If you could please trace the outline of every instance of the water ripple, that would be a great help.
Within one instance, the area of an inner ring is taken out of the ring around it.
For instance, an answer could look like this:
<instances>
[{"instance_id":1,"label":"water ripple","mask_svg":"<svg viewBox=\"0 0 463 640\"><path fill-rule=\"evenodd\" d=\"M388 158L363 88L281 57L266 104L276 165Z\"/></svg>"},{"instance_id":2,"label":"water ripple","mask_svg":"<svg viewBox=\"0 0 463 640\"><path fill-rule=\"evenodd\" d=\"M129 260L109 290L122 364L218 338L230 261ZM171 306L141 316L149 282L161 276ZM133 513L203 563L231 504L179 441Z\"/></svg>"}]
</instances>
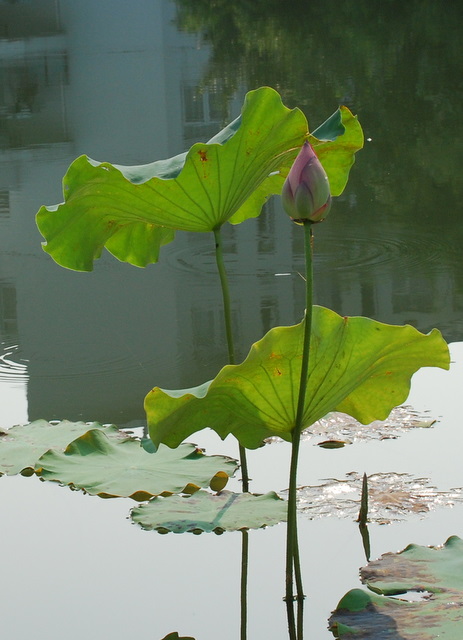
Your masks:
<instances>
[{"instance_id":1,"label":"water ripple","mask_svg":"<svg viewBox=\"0 0 463 640\"><path fill-rule=\"evenodd\" d=\"M27 364L23 362L18 362L13 358L19 354L19 345L11 345L5 346L4 344L3 348L4 352L0 356L0 381L6 382L10 381L25 382L28 380L27 368Z\"/></svg>"}]
</instances>

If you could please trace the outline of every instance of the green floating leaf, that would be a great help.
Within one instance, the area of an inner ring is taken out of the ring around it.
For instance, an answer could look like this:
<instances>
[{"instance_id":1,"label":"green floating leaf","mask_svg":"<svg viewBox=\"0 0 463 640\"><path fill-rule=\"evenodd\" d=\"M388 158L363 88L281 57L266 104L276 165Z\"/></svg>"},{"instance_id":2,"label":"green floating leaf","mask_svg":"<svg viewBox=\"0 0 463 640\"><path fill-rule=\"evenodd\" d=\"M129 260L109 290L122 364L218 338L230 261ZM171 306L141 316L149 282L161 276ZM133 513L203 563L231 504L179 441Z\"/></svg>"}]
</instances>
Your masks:
<instances>
[{"instance_id":1,"label":"green floating leaf","mask_svg":"<svg viewBox=\"0 0 463 640\"><path fill-rule=\"evenodd\" d=\"M64 452L49 451L42 456L37 464L37 473L45 480L56 481L101 497L130 497L136 500L146 500L156 495L175 493L184 491L191 492L208 485L219 471L224 471L229 476L233 475L237 467L237 462L223 456L206 456L192 444L182 444L178 449L172 450L166 447L161 447L154 453L150 453L135 439L127 439L120 441L110 439L100 430L92 429L72 442Z\"/></svg>"},{"instance_id":2,"label":"green floating leaf","mask_svg":"<svg viewBox=\"0 0 463 640\"><path fill-rule=\"evenodd\" d=\"M438 638L458 639L462 636L463 620L463 540L452 535L443 546L439 548L410 545L400 553L383 555L380 559L370 563L361 570L361 579L375 594L358 589L350 590L340 601L330 620L330 628L336 638L361 638L365 640L397 639L408 640L434 640ZM402 599L383 597L402 595ZM421 599L411 598L422 595Z\"/></svg>"},{"instance_id":3,"label":"green floating leaf","mask_svg":"<svg viewBox=\"0 0 463 640\"><path fill-rule=\"evenodd\" d=\"M0 435L0 474L14 475L22 472L26 475L32 474L38 460L48 449L64 450L68 444L91 429L99 429L104 431L107 436L120 439L128 438L127 434L121 431L112 425L105 427L98 423L71 422L67 421L52 424L43 420L38 420L29 424L15 426Z\"/></svg>"},{"instance_id":4,"label":"green floating leaf","mask_svg":"<svg viewBox=\"0 0 463 640\"><path fill-rule=\"evenodd\" d=\"M149 503L133 509L131 515L133 521L148 530L157 530L162 533L172 532L177 533L191 532L195 533L208 532L222 533L226 531L232 531L270 526L286 520L287 512L287 502L278 497L276 493L270 492L264 495L256 495L248 493L234 493L226 490L214 495L204 491L199 491L189 497L175 496L166 498L160 497L152 499Z\"/></svg>"},{"instance_id":5,"label":"green floating leaf","mask_svg":"<svg viewBox=\"0 0 463 640\"><path fill-rule=\"evenodd\" d=\"M410 326L392 326L361 317L344 318L329 309L314 306L308 384L303 420L304 429L333 410L347 413L364 424L387 417L392 408L402 403L408 397L411 375L421 367L432 366L448 369L450 360L448 348L439 331L435 329L426 336ZM155 388L144 398L151 439L157 444L163 443L174 448L189 435L206 427L213 428L223 439L232 432L245 447L257 448L265 438L276 435L290 442L295 422L303 342L303 323L294 326L274 328L252 347L244 363L224 367L213 381L197 388L174 392Z\"/></svg>"},{"instance_id":6,"label":"green floating leaf","mask_svg":"<svg viewBox=\"0 0 463 640\"><path fill-rule=\"evenodd\" d=\"M179 636L178 632L174 632L170 633L161 640L195 640L194 638L190 637Z\"/></svg>"},{"instance_id":7,"label":"green floating leaf","mask_svg":"<svg viewBox=\"0 0 463 640\"><path fill-rule=\"evenodd\" d=\"M174 230L202 232L212 231L230 219L272 172L278 172L284 161L291 163L308 133L307 119L299 109L290 110L284 106L278 93L270 88L264 87L247 94L240 119L207 144L198 142L190 150L183 161L183 156L151 165L147 168L124 168L105 163L97 163L84 156L77 159L70 167L64 179L65 203L54 207L42 207L37 215L37 226L47 242L44 248L60 265L77 270L92 270L94 259L99 257L104 246L119 259L140 267L157 260L160 246L172 240ZM247 217L259 215L260 209L248 211Z\"/></svg>"}]
</instances>

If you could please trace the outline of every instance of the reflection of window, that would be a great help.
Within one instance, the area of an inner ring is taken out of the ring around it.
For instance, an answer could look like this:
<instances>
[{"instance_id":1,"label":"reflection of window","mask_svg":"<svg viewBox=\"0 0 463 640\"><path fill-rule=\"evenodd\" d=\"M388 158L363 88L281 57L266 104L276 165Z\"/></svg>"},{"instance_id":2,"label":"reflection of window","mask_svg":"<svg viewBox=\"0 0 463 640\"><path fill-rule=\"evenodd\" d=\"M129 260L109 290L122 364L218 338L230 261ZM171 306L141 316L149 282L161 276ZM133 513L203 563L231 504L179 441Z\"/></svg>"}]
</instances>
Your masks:
<instances>
[{"instance_id":1,"label":"reflection of window","mask_svg":"<svg viewBox=\"0 0 463 640\"><path fill-rule=\"evenodd\" d=\"M433 310L435 306L434 302L437 296L433 295L429 295L429 291L434 288L427 278L417 278L412 280L403 280L401 287L394 291L392 298L393 309L395 313L404 313L412 311L417 312L428 312Z\"/></svg>"},{"instance_id":2,"label":"reflection of window","mask_svg":"<svg viewBox=\"0 0 463 640\"><path fill-rule=\"evenodd\" d=\"M10 284L0 283L0 324L3 331L10 331L16 328L17 322L16 297L16 288Z\"/></svg>"},{"instance_id":3,"label":"reflection of window","mask_svg":"<svg viewBox=\"0 0 463 640\"><path fill-rule=\"evenodd\" d=\"M63 87L68 81L67 59L65 53L46 54L9 61L7 65L0 63L0 147L22 148L47 143L68 141L66 128L65 107L63 103Z\"/></svg>"},{"instance_id":4,"label":"reflection of window","mask_svg":"<svg viewBox=\"0 0 463 640\"><path fill-rule=\"evenodd\" d=\"M7 190L0 190L0 218L9 217L10 209L9 195L9 191Z\"/></svg>"},{"instance_id":5,"label":"reflection of window","mask_svg":"<svg viewBox=\"0 0 463 640\"><path fill-rule=\"evenodd\" d=\"M260 303L260 310L263 332L266 333L273 327L277 325L279 321L278 318L277 306L275 298L270 299L265 297Z\"/></svg>"},{"instance_id":6,"label":"reflection of window","mask_svg":"<svg viewBox=\"0 0 463 640\"><path fill-rule=\"evenodd\" d=\"M184 87L185 121L190 123L197 122L204 122L204 110L203 95L194 87Z\"/></svg>"},{"instance_id":7,"label":"reflection of window","mask_svg":"<svg viewBox=\"0 0 463 640\"><path fill-rule=\"evenodd\" d=\"M196 123L202 124L212 122L220 122L223 116L222 107L220 100L220 96L219 91L203 90L198 87L190 86L183 87L184 105L185 123L191 124Z\"/></svg>"}]
</instances>

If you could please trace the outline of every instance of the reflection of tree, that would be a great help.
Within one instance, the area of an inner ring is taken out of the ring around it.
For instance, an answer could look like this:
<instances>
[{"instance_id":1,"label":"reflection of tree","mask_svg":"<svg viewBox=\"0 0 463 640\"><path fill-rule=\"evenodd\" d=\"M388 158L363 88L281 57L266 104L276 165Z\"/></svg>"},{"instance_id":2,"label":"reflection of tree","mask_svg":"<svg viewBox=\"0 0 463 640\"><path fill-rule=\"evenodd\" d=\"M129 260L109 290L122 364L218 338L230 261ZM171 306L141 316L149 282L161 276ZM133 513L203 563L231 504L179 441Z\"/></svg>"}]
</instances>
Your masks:
<instances>
[{"instance_id":1,"label":"reflection of tree","mask_svg":"<svg viewBox=\"0 0 463 640\"><path fill-rule=\"evenodd\" d=\"M461 136L457 128L463 94L461 75L463 52L460 45L459 25L463 16L463 9L459 4L433 0L388 1L379 5L368 0L345 4L332 0L282 3L278 0L238 0L232 3L221 0L177 0L179 27L199 33L212 48L211 61L203 81L206 86L220 82L226 100L239 88L253 88L265 84L275 87L289 106L299 106L307 113L312 130L341 103L347 104L358 116L370 141L358 158L358 170L353 172L344 199L355 200L355 206L346 206L351 234L360 229L363 237L417 237L415 260L423 261L422 252L431 251L427 240L435 233L448 249L439 256L440 263L454 269L461 261L456 259L463 236L459 212L463 189L460 173L462 150ZM462 274L458 274L456 287L463 292ZM345 227L347 219L334 221L333 226Z\"/></svg>"},{"instance_id":2,"label":"reflection of tree","mask_svg":"<svg viewBox=\"0 0 463 640\"><path fill-rule=\"evenodd\" d=\"M242 84L250 88L268 84L278 89L289 106L297 105L306 110L315 127L336 107L335 100L353 108L359 115L367 133L375 141L362 168L362 181L369 184L372 196L397 213L404 207L404 196L420 216L433 213L429 206L444 185L452 199L461 192L458 157L462 151L455 143L455 125L459 116L462 90L461 73L462 56L458 30L463 11L457 4L451 4L429 0L415 0L407 3L390 1L381 5L364 0L354 3L340 3L335 1L282 3L277 0L258 2L215 0L177 0L179 26L184 29L201 32L213 50L205 84L222 80L224 92L230 95ZM401 178L404 188L398 189ZM378 177L378 166L383 167Z\"/></svg>"}]
</instances>

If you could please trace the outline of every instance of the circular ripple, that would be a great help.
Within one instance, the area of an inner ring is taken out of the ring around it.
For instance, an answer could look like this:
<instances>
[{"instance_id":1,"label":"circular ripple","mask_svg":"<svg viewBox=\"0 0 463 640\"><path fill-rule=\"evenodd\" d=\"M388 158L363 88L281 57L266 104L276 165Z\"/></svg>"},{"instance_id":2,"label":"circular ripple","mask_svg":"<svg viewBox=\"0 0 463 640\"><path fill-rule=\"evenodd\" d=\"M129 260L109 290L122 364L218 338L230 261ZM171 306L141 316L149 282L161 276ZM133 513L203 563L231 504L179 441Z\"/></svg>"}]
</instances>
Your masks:
<instances>
[{"instance_id":1,"label":"circular ripple","mask_svg":"<svg viewBox=\"0 0 463 640\"><path fill-rule=\"evenodd\" d=\"M8 346L3 346L3 352L0 356L0 381L7 381L26 382L28 379L27 368L27 364L25 363L18 362L18 345L10 345Z\"/></svg>"},{"instance_id":2,"label":"circular ripple","mask_svg":"<svg viewBox=\"0 0 463 640\"><path fill-rule=\"evenodd\" d=\"M342 238L325 236L316 240L315 260L318 266L322 266L337 270L352 268L358 269L365 268L380 267L390 264L399 269L404 265L408 268L438 261L445 255L450 256L454 249L445 242L439 241L434 238L428 240L422 237L414 238L407 237L401 238L391 237L387 238L381 237L372 238L347 236Z\"/></svg>"},{"instance_id":3,"label":"circular ripple","mask_svg":"<svg viewBox=\"0 0 463 640\"><path fill-rule=\"evenodd\" d=\"M315 236L315 269L343 270L350 269L358 270L380 268L392 264L396 269L409 268L435 263L442 267L443 257L446 264L456 263L460 260L454 247L437 237L373 237L326 235ZM304 260L303 255L302 238L298 247L291 254L285 253L277 243L265 242L265 238L258 238L261 245L275 246L275 250L259 251L256 239L250 240L247 247L241 245L240 254L224 249L227 272L236 276L263 275L272 275L283 272L295 273ZM217 270L214 252L209 243L196 243L189 247L172 248L166 260L170 268L192 274L215 274Z\"/></svg>"}]
</instances>

